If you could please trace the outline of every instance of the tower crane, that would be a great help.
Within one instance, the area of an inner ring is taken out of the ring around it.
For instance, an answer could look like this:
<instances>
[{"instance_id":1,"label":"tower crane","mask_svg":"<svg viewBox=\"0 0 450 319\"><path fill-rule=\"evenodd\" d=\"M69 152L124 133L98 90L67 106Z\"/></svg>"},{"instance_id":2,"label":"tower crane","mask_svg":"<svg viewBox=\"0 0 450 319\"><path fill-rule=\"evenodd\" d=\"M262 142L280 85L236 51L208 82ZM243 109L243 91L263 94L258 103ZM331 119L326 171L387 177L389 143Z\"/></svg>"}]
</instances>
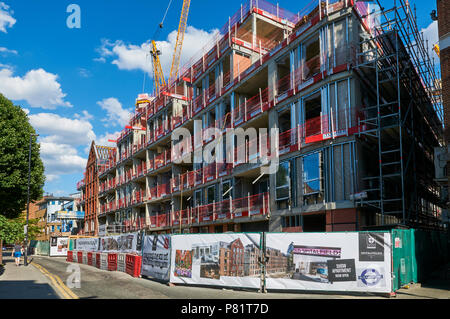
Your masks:
<instances>
[{"instance_id":1,"label":"tower crane","mask_svg":"<svg viewBox=\"0 0 450 319\"><path fill-rule=\"evenodd\" d=\"M169 79L169 84L176 79L177 74L180 62L182 47L183 42L186 29L190 5L191 0L183 0L183 5L182 7L180 20L178 29L176 42L173 55ZM150 53L152 57L154 80L154 84L155 92L158 93L162 87L166 86L166 83L163 71L161 65L159 56L161 55L161 51L157 49L155 40L151 40L151 49ZM162 28L165 17L172 1L170 0L167 10L162 22L160 23L159 27Z\"/></svg>"},{"instance_id":2,"label":"tower crane","mask_svg":"<svg viewBox=\"0 0 450 319\"><path fill-rule=\"evenodd\" d=\"M157 49L156 44L154 40L152 40L151 43L151 49L150 53L152 57L153 70L154 78L154 82L155 92L158 93L160 89L166 85L166 84L159 57L160 54L161 56L161 51Z\"/></svg>"},{"instance_id":3,"label":"tower crane","mask_svg":"<svg viewBox=\"0 0 450 319\"><path fill-rule=\"evenodd\" d=\"M190 0L183 0L183 4L178 30L176 44L174 50L171 68L169 79L169 84L175 79L178 71L181 55L183 42L186 28L190 5Z\"/></svg>"}]
</instances>

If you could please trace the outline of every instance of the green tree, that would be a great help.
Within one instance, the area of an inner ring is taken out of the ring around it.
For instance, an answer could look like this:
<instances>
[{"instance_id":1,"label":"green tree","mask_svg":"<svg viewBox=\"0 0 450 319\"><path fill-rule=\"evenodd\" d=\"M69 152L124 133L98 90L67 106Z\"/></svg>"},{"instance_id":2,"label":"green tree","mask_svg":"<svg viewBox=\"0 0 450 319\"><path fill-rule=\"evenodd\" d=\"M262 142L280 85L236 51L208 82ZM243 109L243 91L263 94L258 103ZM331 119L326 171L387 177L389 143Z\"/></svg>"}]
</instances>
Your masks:
<instances>
[{"instance_id":1,"label":"green tree","mask_svg":"<svg viewBox=\"0 0 450 319\"><path fill-rule=\"evenodd\" d=\"M22 223L21 223L16 220L11 220L0 214L0 253L1 251L0 258L0 266L3 262L2 259L3 249L2 251L3 242L10 244L14 243L18 241L24 237L24 231Z\"/></svg>"},{"instance_id":2,"label":"green tree","mask_svg":"<svg viewBox=\"0 0 450 319\"><path fill-rule=\"evenodd\" d=\"M1 215L0 216L0 238L7 244L12 244L18 241L19 241L23 240L24 236L24 234L23 223L17 220L12 220L8 219Z\"/></svg>"},{"instance_id":3,"label":"green tree","mask_svg":"<svg viewBox=\"0 0 450 319\"><path fill-rule=\"evenodd\" d=\"M16 218L26 209L27 201L28 169L29 143L31 135L36 133L33 127L32 127L26 114L20 106L16 106L10 101L0 94L0 214L10 220ZM40 146L33 135L31 149L30 202L42 198L45 179L44 174L44 166L40 157ZM0 252L2 248L1 243L7 234L5 230L9 229L11 231L17 228L1 228L10 225L4 221L3 226L0 223ZM23 227L21 230L23 234Z\"/></svg>"}]
</instances>

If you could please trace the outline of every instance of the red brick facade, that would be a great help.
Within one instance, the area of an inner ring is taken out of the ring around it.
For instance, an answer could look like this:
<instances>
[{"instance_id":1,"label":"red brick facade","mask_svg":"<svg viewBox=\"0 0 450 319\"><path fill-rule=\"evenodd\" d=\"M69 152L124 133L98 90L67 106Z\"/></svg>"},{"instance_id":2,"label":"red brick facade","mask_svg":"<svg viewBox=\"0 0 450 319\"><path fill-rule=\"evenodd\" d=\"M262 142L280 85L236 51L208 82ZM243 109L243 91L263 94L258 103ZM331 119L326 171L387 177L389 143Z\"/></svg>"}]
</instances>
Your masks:
<instances>
[{"instance_id":1,"label":"red brick facade","mask_svg":"<svg viewBox=\"0 0 450 319\"><path fill-rule=\"evenodd\" d=\"M441 67L442 89L443 108L445 125L446 129L445 134L445 138L448 145L450 141L450 130L448 129L450 125L450 47L446 48L442 47L442 41L446 36L450 38L450 1L446 0L437 0L437 4L438 24L440 43L441 49L440 53Z\"/></svg>"},{"instance_id":2,"label":"red brick facade","mask_svg":"<svg viewBox=\"0 0 450 319\"><path fill-rule=\"evenodd\" d=\"M98 231L97 226L98 222L97 218L98 196L98 181L97 162L97 158L94 141L92 142L89 156L86 169L85 182L85 229L88 235L97 235Z\"/></svg>"}]
</instances>

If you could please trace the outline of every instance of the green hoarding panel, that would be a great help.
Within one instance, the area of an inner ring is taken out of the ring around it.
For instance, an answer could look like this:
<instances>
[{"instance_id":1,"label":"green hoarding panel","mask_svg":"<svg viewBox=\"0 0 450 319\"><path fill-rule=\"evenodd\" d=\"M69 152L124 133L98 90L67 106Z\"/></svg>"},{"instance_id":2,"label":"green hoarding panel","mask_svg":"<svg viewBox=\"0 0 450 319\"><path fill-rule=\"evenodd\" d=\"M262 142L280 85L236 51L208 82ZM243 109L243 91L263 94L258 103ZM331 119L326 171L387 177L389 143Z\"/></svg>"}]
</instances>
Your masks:
<instances>
[{"instance_id":1,"label":"green hoarding panel","mask_svg":"<svg viewBox=\"0 0 450 319\"><path fill-rule=\"evenodd\" d=\"M394 229L392 232L393 250L392 248L393 260L393 290L395 291L403 286L417 281L416 265L414 241L414 230Z\"/></svg>"}]
</instances>

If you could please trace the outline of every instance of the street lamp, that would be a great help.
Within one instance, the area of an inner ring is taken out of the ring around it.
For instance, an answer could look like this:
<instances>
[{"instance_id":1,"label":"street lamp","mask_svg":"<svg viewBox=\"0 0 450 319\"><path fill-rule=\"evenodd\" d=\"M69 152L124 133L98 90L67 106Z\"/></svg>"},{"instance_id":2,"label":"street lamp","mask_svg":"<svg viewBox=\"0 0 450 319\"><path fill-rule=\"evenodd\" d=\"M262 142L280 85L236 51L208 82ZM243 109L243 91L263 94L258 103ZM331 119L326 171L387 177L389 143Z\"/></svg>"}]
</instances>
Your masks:
<instances>
[{"instance_id":1,"label":"street lamp","mask_svg":"<svg viewBox=\"0 0 450 319\"><path fill-rule=\"evenodd\" d=\"M26 217L25 236L25 249L24 262L24 266L28 266L27 258L28 250L28 233L29 213L29 209L30 193L30 189L31 169L31 155L32 137L36 137L40 135L37 134L32 134L30 135L29 146L29 155L28 172L28 176L27 197L27 213Z\"/></svg>"}]
</instances>

